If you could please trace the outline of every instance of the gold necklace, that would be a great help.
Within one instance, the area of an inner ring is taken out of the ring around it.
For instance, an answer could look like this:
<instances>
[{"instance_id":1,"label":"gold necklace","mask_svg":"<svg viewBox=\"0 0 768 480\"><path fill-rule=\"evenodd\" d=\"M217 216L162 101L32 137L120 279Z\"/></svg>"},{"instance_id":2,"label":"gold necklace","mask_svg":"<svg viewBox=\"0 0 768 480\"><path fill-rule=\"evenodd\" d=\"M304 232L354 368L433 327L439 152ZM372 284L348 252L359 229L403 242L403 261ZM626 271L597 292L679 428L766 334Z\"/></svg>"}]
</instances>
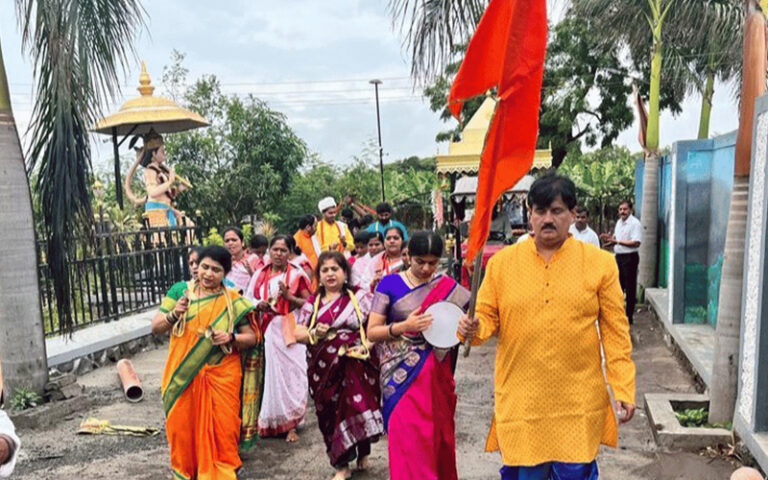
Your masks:
<instances>
[{"instance_id":1,"label":"gold necklace","mask_svg":"<svg viewBox=\"0 0 768 480\"><path fill-rule=\"evenodd\" d=\"M205 336L207 331L210 327L210 323L213 317L215 310L214 308L211 308L211 314L210 312L207 319L205 322L201 322L200 313L200 306L201 300L204 296L205 292L213 292L209 294L214 296L214 293L217 297L222 293L220 288L215 291L211 291L206 289L201 285L197 285L201 293L198 294L196 314L193 318L197 318L199 327L197 332L199 337ZM217 298L212 301L215 305ZM205 328L202 328L202 325L205 325Z\"/></svg>"},{"instance_id":2,"label":"gold necklace","mask_svg":"<svg viewBox=\"0 0 768 480\"><path fill-rule=\"evenodd\" d=\"M197 285L200 291L199 296L201 296L199 297L212 295L220 293L221 289L221 287L219 287L215 289L211 289L211 290L207 289L201 285Z\"/></svg>"},{"instance_id":3,"label":"gold necklace","mask_svg":"<svg viewBox=\"0 0 768 480\"><path fill-rule=\"evenodd\" d=\"M329 297L327 291L325 297L328 299L323 301L328 305L328 312L332 318L331 325L335 324L337 318L335 313L334 315L334 308L331 308L331 305L336 301L340 299L342 295L341 290L337 295L333 297ZM338 306L335 308L338 309Z\"/></svg>"},{"instance_id":4,"label":"gold necklace","mask_svg":"<svg viewBox=\"0 0 768 480\"><path fill-rule=\"evenodd\" d=\"M418 279L411 273L410 269L409 269L405 271L406 277L408 281L411 285L414 289L415 288L425 283L428 283L431 279L422 282L418 282Z\"/></svg>"},{"instance_id":5,"label":"gold necklace","mask_svg":"<svg viewBox=\"0 0 768 480\"><path fill-rule=\"evenodd\" d=\"M334 296L329 295L333 292L329 292L327 290L323 300L326 302L332 302L336 300L341 297L342 294L341 289L338 293L336 291Z\"/></svg>"}]
</instances>

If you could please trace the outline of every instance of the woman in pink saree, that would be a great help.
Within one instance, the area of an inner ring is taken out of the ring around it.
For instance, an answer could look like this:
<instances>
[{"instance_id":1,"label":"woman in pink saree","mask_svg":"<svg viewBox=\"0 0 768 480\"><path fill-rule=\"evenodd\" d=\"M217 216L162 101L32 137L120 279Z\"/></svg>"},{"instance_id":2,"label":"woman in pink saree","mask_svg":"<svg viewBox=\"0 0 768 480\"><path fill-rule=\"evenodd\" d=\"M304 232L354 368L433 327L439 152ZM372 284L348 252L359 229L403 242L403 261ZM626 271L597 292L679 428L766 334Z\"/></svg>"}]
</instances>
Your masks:
<instances>
[{"instance_id":1,"label":"woman in pink saree","mask_svg":"<svg viewBox=\"0 0 768 480\"><path fill-rule=\"evenodd\" d=\"M307 345L309 390L315 404L319 427L323 435L331 465L337 470L333 480L344 480L351 475L349 464L356 459L358 470L365 470L372 445L383 433L383 420L379 405L380 394L377 368L371 356L363 325L370 308L372 294L362 289L353 294L348 282L350 271L348 263L341 253L328 250L319 256L316 275L320 284L317 294L309 299L296 315L296 338Z\"/></svg>"},{"instance_id":2,"label":"woman in pink saree","mask_svg":"<svg viewBox=\"0 0 768 480\"><path fill-rule=\"evenodd\" d=\"M307 398L306 347L295 342L293 317L287 314L303 305L310 292L310 281L302 269L288 261L290 240L284 235L276 235L270 241L270 258L267 264L254 274L246 290L246 297L252 300L260 317L260 325L264 336L265 356L264 387L258 421L258 432L260 437L285 436L289 444L298 440L297 428L305 419Z\"/></svg>"},{"instance_id":3,"label":"woman in pink saree","mask_svg":"<svg viewBox=\"0 0 768 480\"><path fill-rule=\"evenodd\" d=\"M469 301L470 293L449 277L435 274L443 248L442 238L432 232L416 232L409 242L410 266L406 271L385 276L377 286L369 318L368 333L370 340L376 342L380 364L380 381L383 397L382 411L388 436L390 479L457 480L454 419L456 404L455 384L451 364L451 350L434 348L426 342L422 334L434 321L431 315L423 312L435 302L447 301L464 308Z\"/></svg>"}]
</instances>

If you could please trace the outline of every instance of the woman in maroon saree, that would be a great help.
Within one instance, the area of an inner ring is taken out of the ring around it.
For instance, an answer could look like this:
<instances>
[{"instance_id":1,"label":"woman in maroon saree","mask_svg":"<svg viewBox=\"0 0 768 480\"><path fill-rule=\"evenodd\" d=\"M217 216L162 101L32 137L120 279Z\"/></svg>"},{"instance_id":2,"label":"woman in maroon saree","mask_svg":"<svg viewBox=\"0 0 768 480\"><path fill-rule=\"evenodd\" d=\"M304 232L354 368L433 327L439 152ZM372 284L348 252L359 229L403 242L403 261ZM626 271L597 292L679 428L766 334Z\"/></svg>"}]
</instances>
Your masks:
<instances>
[{"instance_id":1,"label":"woman in maroon saree","mask_svg":"<svg viewBox=\"0 0 768 480\"><path fill-rule=\"evenodd\" d=\"M469 301L470 293L449 277L435 273L444 246L441 238L433 232L416 232L409 242L410 266L406 271L385 276L377 286L369 318L368 330L369 338L375 342L380 364L380 382L383 400L382 411L388 438L390 480L457 480L454 419L456 404L455 384L451 364L451 349L437 349L427 343L422 334L433 322L432 315L424 312L428 307L437 302L447 301L464 308Z\"/></svg>"},{"instance_id":2,"label":"woman in maroon saree","mask_svg":"<svg viewBox=\"0 0 768 480\"><path fill-rule=\"evenodd\" d=\"M310 298L296 314L296 339L307 345L309 391L315 403L319 426L324 438L331 464L337 470L333 480L343 480L352 475L348 464L357 458L357 470L365 470L371 446L383 433L383 420L379 405L379 393L378 370L371 357L363 326L369 310L372 295L361 289L355 294L349 288L350 268L342 253L328 250L319 256L316 272L319 283L318 293Z\"/></svg>"}]
</instances>

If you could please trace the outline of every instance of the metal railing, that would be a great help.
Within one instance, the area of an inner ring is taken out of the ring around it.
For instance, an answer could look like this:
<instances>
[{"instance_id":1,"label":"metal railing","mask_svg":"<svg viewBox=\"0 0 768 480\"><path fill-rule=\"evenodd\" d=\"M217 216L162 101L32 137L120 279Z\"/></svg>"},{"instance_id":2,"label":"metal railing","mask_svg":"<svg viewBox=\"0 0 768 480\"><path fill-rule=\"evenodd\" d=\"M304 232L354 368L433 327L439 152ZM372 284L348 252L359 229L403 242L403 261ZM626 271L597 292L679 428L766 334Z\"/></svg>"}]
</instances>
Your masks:
<instances>
[{"instance_id":1,"label":"metal railing","mask_svg":"<svg viewBox=\"0 0 768 480\"><path fill-rule=\"evenodd\" d=\"M141 230L125 232L111 231L109 223L103 215L97 219L93 238L80 242L75 251L70 253L65 278L54 278L46 260L46 242L38 241L39 274L41 303L43 311L46 337L62 334L54 291L54 281L68 281L70 286L70 310L76 330L96 323L113 321L122 316L156 307L170 287L176 282L186 279L189 275L186 257L191 246L199 244L200 232L198 228L184 225L171 228L145 228Z\"/></svg>"}]
</instances>

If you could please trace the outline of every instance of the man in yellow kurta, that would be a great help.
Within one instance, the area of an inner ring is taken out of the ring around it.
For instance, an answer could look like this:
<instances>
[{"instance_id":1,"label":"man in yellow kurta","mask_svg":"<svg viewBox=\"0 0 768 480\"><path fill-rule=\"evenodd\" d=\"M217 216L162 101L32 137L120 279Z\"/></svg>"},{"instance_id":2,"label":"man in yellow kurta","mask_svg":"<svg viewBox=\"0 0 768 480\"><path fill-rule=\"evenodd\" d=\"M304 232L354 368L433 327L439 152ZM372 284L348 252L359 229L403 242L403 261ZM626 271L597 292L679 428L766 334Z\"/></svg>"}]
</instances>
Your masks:
<instances>
[{"instance_id":1,"label":"man in yellow kurta","mask_svg":"<svg viewBox=\"0 0 768 480\"><path fill-rule=\"evenodd\" d=\"M314 234L312 238L313 245L318 256L321 253L328 250L336 250L346 254L354 249L354 241L349 228L344 222L336 221L336 216L338 212L337 205L333 197L326 197L319 201L318 206L323 218L318 223Z\"/></svg>"},{"instance_id":2,"label":"man in yellow kurta","mask_svg":"<svg viewBox=\"0 0 768 480\"><path fill-rule=\"evenodd\" d=\"M609 253L571 237L568 232L576 202L575 186L566 176L547 175L534 182L528 196L533 237L504 249L490 259L479 294L475 319L462 318L459 327L459 337L472 336L472 345L482 344L492 336L499 337L495 366L495 412L486 447L488 451L501 450L503 462L502 479L546 480L550 479L585 480L598 479L596 457L601 443L615 447L618 441L617 417L622 424L632 418L635 408L635 368L631 356L631 342L616 263ZM601 366L601 339L605 357L605 376ZM611 403L608 384L615 395L615 415Z\"/></svg>"}]
</instances>

